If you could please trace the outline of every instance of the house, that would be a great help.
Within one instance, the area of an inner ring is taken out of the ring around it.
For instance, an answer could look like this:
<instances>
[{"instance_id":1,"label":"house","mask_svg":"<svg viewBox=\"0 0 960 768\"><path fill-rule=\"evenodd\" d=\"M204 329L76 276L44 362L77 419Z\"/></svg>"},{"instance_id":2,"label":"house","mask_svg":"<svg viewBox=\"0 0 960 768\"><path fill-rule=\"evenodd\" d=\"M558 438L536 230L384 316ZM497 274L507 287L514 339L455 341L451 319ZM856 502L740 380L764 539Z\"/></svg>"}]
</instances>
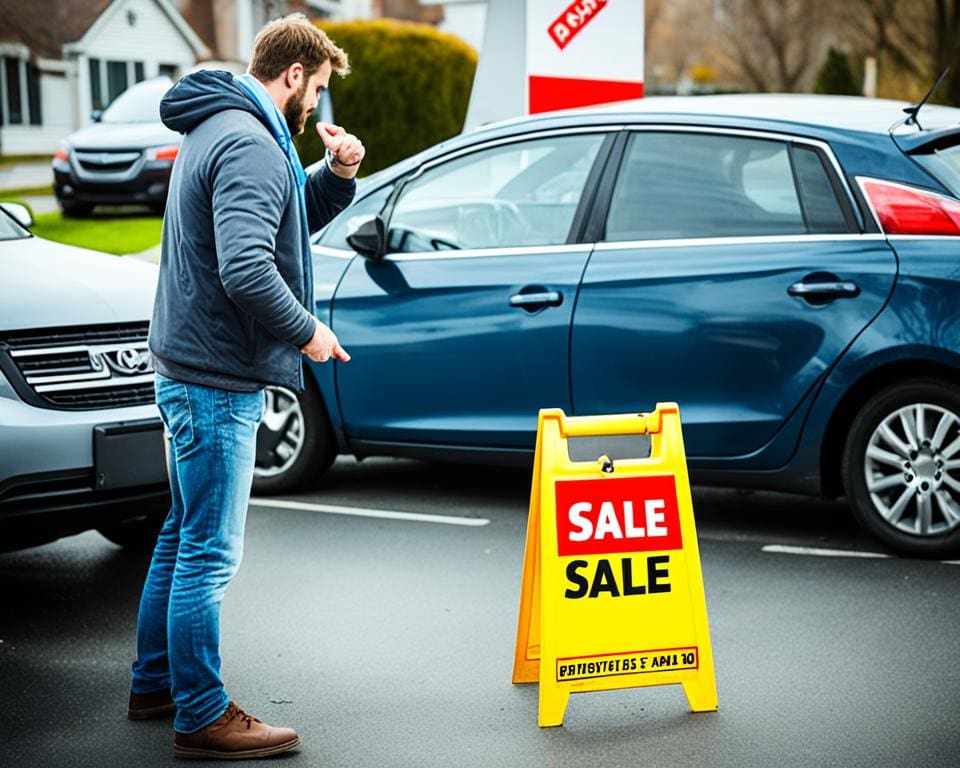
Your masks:
<instances>
[{"instance_id":1,"label":"house","mask_svg":"<svg viewBox=\"0 0 960 768\"><path fill-rule=\"evenodd\" d=\"M131 84L159 75L177 77L200 61L216 60L235 72L248 64L254 35L269 20L295 11L313 18L341 19L390 17L438 24L444 20L444 7L435 0L198 0L4 0L0 20L0 155L53 154L60 140L91 121L91 113L102 110Z\"/></svg>"},{"instance_id":2,"label":"house","mask_svg":"<svg viewBox=\"0 0 960 768\"><path fill-rule=\"evenodd\" d=\"M0 155L53 154L60 139L89 122L92 111L102 109L131 84L162 74L175 76L211 54L209 49L169 0L4 0L0 31Z\"/></svg>"}]
</instances>

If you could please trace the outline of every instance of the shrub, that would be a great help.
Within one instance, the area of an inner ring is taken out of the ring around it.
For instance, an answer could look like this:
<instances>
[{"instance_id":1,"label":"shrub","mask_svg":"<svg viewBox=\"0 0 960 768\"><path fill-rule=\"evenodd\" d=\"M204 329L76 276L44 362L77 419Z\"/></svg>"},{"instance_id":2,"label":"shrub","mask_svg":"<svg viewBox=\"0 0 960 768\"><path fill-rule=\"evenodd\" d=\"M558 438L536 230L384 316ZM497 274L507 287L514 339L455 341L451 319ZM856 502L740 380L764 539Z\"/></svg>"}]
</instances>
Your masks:
<instances>
[{"instance_id":1,"label":"shrub","mask_svg":"<svg viewBox=\"0 0 960 768\"><path fill-rule=\"evenodd\" d=\"M338 46L348 53L352 72L347 78L331 77L330 91L333 102L335 122L360 138L366 149L366 157L361 168L361 175L372 173L462 131L478 56L473 48L458 38L426 25L385 20L318 23ZM302 161L306 165L322 158L323 150L312 116L303 133L296 140Z\"/></svg>"},{"instance_id":2,"label":"shrub","mask_svg":"<svg viewBox=\"0 0 960 768\"><path fill-rule=\"evenodd\" d=\"M853 73L848 55L831 47L828 52L827 58L817 75L814 89L815 93L849 95L862 95L862 90Z\"/></svg>"}]
</instances>

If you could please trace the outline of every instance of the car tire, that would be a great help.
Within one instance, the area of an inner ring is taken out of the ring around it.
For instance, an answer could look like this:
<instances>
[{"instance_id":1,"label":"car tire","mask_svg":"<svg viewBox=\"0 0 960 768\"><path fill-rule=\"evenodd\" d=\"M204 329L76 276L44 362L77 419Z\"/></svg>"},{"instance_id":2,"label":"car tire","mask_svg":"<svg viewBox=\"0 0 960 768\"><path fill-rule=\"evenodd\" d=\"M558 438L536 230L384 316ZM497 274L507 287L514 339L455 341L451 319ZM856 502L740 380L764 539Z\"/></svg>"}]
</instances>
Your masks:
<instances>
[{"instance_id":1,"label":"car tire","mask_svg":"<svg viewBox=\"0 0 960 768\"><path fill-rule=\"evenodd\" d=\"M847 497L854 515L863 526L894 552L911 557L949 558L960 552L960 395L956 386L935 379L913 379L884 389L869 399L854 419L848 435L842 461L842 475Z\"/></svg>"},{"instance_id":2,"label":"car tire","mask_svg":"<svg viewBox=\"0 0 960 768\"><path fill-rule=\"evenodd\" d=\"M89 204L69 202L58 200L64 217L75 218L83 218L87 217L92 213L94 206Z\"/></svg>"},{"instance_id":3,"label":"car tire","mask_svg":"<svg viewBox=\"0 0 960 768\"><path fill-rule=\"evenodd\" d=\"M151 551L156 544L157 538L169 510L168 506L146 515L102 525L97 528L98 532L113 543L128 549L139 551Z\"/></svg>"},{"instance_id":4,"label":"car tire","mask_svg":"<svg viewBox=\"0 0 960 768\"><path fill-rule=\"evenodd\" d=\"M312 486L325 474L335 459L337 452L336 439L321 395L311 375L306 371L304 375L305 390L299 396L284 387L268 386L265 391L266 408L257 436L257 457L254 471L253 492L259 494L271 494L291 492Z\"/></svg>"}]
</instances>

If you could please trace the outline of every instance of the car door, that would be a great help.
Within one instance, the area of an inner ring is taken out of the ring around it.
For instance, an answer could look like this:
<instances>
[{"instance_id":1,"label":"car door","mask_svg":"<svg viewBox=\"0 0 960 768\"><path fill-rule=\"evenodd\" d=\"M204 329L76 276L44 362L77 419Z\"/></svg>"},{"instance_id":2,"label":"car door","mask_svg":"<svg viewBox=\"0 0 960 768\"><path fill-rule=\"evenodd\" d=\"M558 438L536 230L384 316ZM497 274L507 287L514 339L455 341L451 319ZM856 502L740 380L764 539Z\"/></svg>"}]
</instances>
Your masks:
<instances>
[{"instance_id":1,"label":"car door","mask_svg":"<svg viewBox=\"0 0 960 768\"><path fill-rule=\"evenodd\" d=\"M365 442L417 443L529 449L533 446L539 407L570 407L569 368L569 330L576 291L590 248L576 243L585 189L591 189L612 140L605 131L572 131L495 141L434 160L404 181L386 210L388 253L381 263L354 258L335 293L332 326L353 360L337 367L337 390L346 432L359 448Z\"/></svg>"},{"instance_id":2,"label":"car door","mask_svg":"<svg viewBox=\"0 0 960 768\"><path fill-rule=\"evenodd\" d=\"M721 457L752 453L770 441L819 380L883 306L892 288L897 268L895 256L881 235L860 235L841 177L826 144L792 137L710 129L650 129L630 133L605 215L602 240L589 260L577 304L572 335L572 387L576 413L626 412L651 409L659 400L680 402L688 456Z\"/></svg>"}]
</instances>

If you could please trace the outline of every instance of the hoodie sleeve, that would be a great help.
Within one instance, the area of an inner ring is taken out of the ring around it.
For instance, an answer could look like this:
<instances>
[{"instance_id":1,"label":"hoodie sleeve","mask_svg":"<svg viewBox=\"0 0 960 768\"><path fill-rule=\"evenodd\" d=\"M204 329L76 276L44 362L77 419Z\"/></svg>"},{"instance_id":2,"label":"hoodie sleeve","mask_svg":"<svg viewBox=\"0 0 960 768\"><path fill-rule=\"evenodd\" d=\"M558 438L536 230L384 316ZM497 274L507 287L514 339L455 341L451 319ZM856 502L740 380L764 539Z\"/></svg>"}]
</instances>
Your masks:
<instances>
[{"instance_id":1,"label":"hoodie sleeve","mask_svg":"<svg viewBox=\"0 0 960 768\"><path fill-rule=\"evenodd\" d=\"M354 179L343 179L332 172L324 161L322 167L308 177L305 188L305 194L309 232L313 233L322 228L340 212L349 205L355 195L356 183Z\"/></svg>"},{"instance_id":2,"label":"hoodie sleeve","mask_svg":"<svg viewBox=\"0 0 960 768\"><path fill-rule=\"evenodd\" d=\"M213 217L220 278L227 296L245 312L254 318L276 337L300 349L313 337L317 321L299 302L278 271L275 260L276 241L285 203L288 199L290 181L283 165L276 162L275 152L254 138L248 138L231 144L214 163L212 169L212 195Z\"/></svg>"}]
</instances>

